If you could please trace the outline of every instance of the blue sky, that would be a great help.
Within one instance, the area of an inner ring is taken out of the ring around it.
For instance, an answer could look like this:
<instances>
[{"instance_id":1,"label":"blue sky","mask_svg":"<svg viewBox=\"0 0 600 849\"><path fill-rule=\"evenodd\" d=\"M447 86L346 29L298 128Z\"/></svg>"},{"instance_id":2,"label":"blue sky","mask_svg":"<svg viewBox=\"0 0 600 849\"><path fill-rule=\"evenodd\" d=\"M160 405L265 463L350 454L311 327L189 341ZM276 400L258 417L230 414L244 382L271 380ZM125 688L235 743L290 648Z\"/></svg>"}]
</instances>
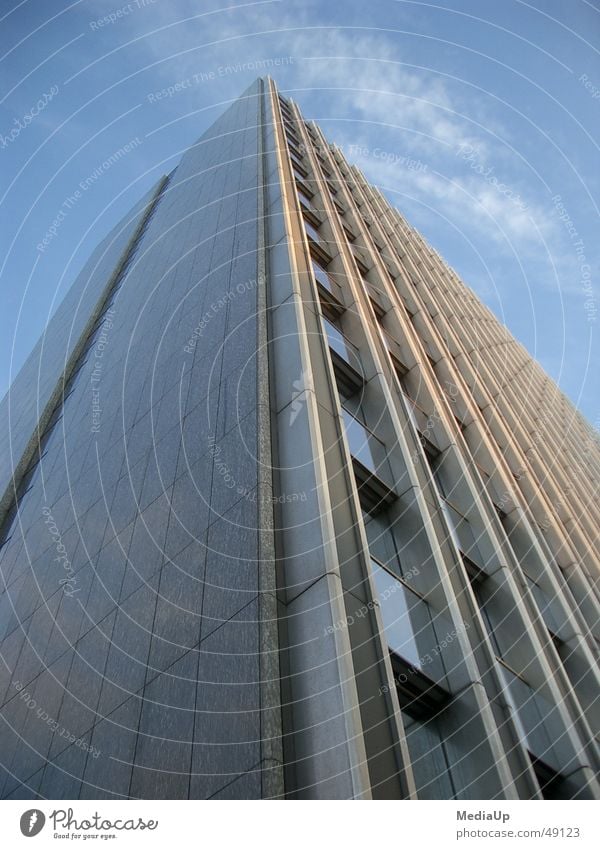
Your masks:
<instances>
[{"instance_id":1,"label":"blue sky","mask_svg":"<svg viewBox=\"0 0 600 849\"><path fill-rule=\"evenodd\" d=\"M599 253L600 5L582 0L520 0L424 3L402 0L331 3L291 0L223 4L213 0L82 0L74 2L8 1L2 4L0 147L1 238L0 391L2 395L94 246L157 178L174 166L183 152L257 75L256 63L275 58L282 63L270 70L280 88L300 105L409 219L520 340L596 427L600 426L597 329L600 324ZM132 150L108 169L99 168L116 150L133 141ZM156 98L157 93L184 80L187 84L171 96Z\"/></svg>"}]
</instances>

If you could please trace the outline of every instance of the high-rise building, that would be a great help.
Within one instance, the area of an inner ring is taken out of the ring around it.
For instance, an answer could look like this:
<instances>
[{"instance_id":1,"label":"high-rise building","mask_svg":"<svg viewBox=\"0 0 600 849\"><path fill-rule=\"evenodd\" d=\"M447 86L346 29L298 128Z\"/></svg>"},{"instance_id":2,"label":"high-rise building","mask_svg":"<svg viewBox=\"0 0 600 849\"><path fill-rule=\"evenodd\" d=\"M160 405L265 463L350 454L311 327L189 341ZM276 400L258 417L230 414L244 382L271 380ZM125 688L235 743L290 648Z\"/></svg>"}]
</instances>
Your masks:
<instances>
[{"instance_id":1,"label":"high-rise building","mask_svg":"<svg viewBox=\"0 0 600 849\"><path fill-rule=\"evenodd\" d=\"M95 251L14 383L1 408L0 791L3 798L399 798L467 799L597 798L599 708L598 485L600 450L593 430L522 347L404 219L269 80L260 79L231 106Z\"/></svg>"}]
</instances>

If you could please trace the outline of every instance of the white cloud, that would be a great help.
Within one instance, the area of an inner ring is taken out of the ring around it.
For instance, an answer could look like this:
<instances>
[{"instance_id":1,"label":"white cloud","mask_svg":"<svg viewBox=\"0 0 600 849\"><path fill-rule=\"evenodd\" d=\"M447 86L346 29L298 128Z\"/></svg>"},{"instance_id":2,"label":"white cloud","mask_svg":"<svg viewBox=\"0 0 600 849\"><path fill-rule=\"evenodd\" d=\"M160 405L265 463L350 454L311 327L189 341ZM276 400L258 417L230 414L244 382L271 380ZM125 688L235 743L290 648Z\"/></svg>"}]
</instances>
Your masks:
<instances>
[{"instance_id":1,"label":"white cloud","mask_svg":"<svg viewBox=\"0 0 600 849\"><path fill-rule=\"evenodd\" d=\"M292 56L295 62L280 73L285 86L308 114L321 120L327 135L347 152L350 145L358 145L372 152L377 145L395 154L415 158L428 166L423 170L411 170L372 156L347 156L402 206L402 197L410 197L463 230L466 243L483 239L495 246L491 261L507 256L548 269L555 267L565 281L573 278L574 270L568 245L550 205L537 200L528 166L510 149L510 134L481 95L446 78L406 63L388 34L315 25L314 9L309 2L303 7L280 2L237 5L201 14L194 0L181 0L177 4L155 3L147 16L142 9L124 21L131 37L140 37L139 45L166 84L229 62L248 62L271 56ZM237 96L253 73L224 76L217 85L189 95L201 105ZM472 146L483 169L493 166L495 175L508 189L505 195L455 154L463 146ZM556 279L547 273L541 276L543 284L556 288ZM564 287L564 293L579 291L575 282ZM168 101L165 108L176 112L181 105Z\"/></svg>"}]
</instances>

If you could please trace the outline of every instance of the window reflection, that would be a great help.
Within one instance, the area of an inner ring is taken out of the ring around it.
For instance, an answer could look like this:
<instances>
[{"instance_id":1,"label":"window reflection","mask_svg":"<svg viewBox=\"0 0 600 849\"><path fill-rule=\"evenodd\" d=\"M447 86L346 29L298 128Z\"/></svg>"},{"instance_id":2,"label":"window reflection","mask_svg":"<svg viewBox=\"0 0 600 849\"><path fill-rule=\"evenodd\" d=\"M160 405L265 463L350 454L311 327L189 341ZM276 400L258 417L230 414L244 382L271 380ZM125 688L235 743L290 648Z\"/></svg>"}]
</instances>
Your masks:
<instances>
[{"instance_id":1,"label":"window reflection","mask_svg":"<svg viewBox=\"0 0 600 849\"><path fill-rule=\"evenodd\" d=\"M434 628L427 602L384 568L371 557L371 565L380 603L380 607L385 633L389 648L415 668L426 674L428 678L439 681L445 677L441 658L441 649Z\"/></svg>"},{"instance_id":2,"label":"window reflection","mask_svg":"<svg viewBox=\"0 0 600 849\"><path fill-rule=\"evenodd\" d=\"M315 242L320 243L321 239L321 236L318 230L308 220L304 219L304 226L306 231L310 238L312 238Z\"/></svg>"},{"instance_id":3,"label":"window reflection","mask_svg":"<svg viewBox=\"0 0 600 849\"><path fill-rule=\"evenodd\" d=\"M338 296L338 284L334 282L327 272L314 258L312 261L312 268L313 274L317 282L321 284L324 288L332 294Z\"/></svg>"},{"instance_id":4,"label":"window reflection","mask_svg":"<svg viewBox=\"0 0 600 849\"><path fill-rule=\"evenodd\" d=\"M381 463L383 451L383 444L357 419L343 407L341 410L347 438L352 456L359 460L368 470L374 473L378 472L377 454L379 454Z\"/></svg>"},{"instance_id":5,"label":"window reflection","mask_svg":"<svg viewBox=\"0 0 600 849\"><path fill-rule=\"evenodd\" d=\"M505 685L504 694L514 710L514 718L520 733L527 746L529 752L551 766L555 770L560 771L561 765L554 741L560 739L561 733L558 717L554 718L556 711L549 702L526 682L518 676L504 664L499 664Z\"/></svg>"},{"instance_id":6,"label":"window reflection","mask_svg":"<svg viewBox=\"0 0 600 849\"><path fill-rule=\"evenodd\" d=\"M357 348L347 339L339 328L326 318L322 318L330 347L346 362L354 368L360 371L360 361Z\"/></svg>"}]
</instances>

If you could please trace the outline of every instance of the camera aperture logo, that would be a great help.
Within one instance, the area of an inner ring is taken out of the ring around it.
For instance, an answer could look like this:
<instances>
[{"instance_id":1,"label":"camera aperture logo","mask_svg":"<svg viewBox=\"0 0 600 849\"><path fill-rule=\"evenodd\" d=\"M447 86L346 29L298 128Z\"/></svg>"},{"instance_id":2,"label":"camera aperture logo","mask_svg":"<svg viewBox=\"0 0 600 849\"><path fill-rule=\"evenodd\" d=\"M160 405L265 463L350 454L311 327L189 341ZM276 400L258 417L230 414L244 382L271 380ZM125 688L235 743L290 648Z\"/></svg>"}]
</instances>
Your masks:
<instances>
[{"instance_id":1,"label":"camera aperture logo","mask_svg":"<svg viewBox=\"0 0 600 849\"><path fill-rule=\"evenodd\" d=\"M27 837L33 837L39 834L45 825L45 815L40 809L30 809L23 813L20 820L20 828L23 835Z\"/></svg>"}]
</instances>

